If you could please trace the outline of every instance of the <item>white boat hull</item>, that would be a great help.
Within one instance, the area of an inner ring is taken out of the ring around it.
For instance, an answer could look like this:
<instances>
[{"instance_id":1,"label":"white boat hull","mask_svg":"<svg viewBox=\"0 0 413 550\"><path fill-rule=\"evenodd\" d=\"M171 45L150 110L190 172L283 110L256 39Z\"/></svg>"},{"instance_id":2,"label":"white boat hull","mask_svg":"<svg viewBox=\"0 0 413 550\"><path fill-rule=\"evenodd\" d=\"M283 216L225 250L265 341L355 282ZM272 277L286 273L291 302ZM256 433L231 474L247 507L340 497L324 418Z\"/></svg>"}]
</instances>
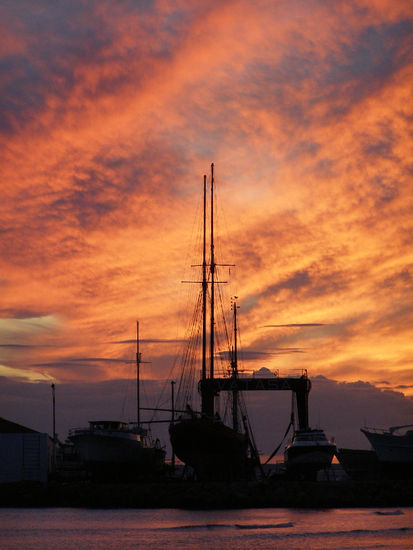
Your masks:
<instances>
[{"instance_id":1,"label":"white boat hull","mask_svg":"<svg viewBox=\"0 0 413 550\"><path fill-rule=\"evenodd\" d=\"M140 428L136 430L130 430L125 423L106 421L92 421L89 428L72 429L69 433L69 439L73 444L76 453L87 469L93 472L106 473L119 476L128 474L143 475L160 471L164 467L165 451L155 442L147 441L146 431Z\"/></svg>"},{"instance_id":2,"label":"white boat hull","mask_svg":"<svg viewBox=\"0 0 413 550\"><path fill-rule=\"evenodd\" d=\"M288 454L287 462L290 466L297 465L302 465L315 466L321 469L330 466L333 457L335 452L335 447L322 447L318 448L311 447L307 448L301 448L298 453L291 450Z\"/></svg>"},{"instance_id":3,"label":"white boat hull","mask_svg":"<svg viewBox=\"0 0 413 550\"><path fill-rule=\"evenodd\" d=\"M285 461L287 472L296 477L311 479L316 479L318 471L328 468L331 464L334 455L336 451L336 445L328 440L322 430L300 430L296 431L290 444L286 446L285 453Z\"/></svg>"},{"instance_id":4,"label":"white boat hull","mask_svg":"<svg viewBox=\"0 0 413 550\"><path fill-rule=\"evenodd\" d=\"M362 429L362 431L369 441L373 448L380 462L398 463L405 464L413 463L413 435L398 435L388 432L381 433Z\"/></svg>"},{"instance_id":5,"label":"white boat hull","mask_svg":"<svg viewBox=\"0 0 413 550\"><path fill-rule=\"evenodd\" d=\"M84 462L129 464L138 463L143 459L145 449L141 446L143 445L135 439L115 436L93 434L85 435L72 436L72 438L75 448L81 458Z\"/></svg>"}]
</instances>

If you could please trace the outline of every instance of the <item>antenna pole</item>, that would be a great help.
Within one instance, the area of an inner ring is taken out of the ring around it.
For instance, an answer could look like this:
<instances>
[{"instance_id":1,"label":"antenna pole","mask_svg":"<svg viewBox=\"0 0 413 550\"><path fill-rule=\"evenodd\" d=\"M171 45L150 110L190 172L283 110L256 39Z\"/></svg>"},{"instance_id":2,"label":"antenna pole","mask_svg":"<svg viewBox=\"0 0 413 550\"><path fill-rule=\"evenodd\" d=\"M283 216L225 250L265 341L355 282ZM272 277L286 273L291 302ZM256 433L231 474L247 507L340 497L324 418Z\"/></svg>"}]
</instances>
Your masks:
<instances>
[{"instance_id":1,"label":"antenna pole","mask_svg":"<svg viewBox=\"0 0 413 550\"><path fill-rule=\"evenodd\" d=\"M137 375L136 380L136 409L137 427L141 426L140 425L140 368L141 356L139 348L139 321L136 322L137 330L136 335L137 333L136 344L136 371Z\"/></svg>"},{"instance_id":2,"label":"antenna pole","mask_svg":"<svg viewBox=\"0 0 413 550\"><path fill-rule=\"evenodd\" d=\"M206 314L207 292L207 285L206 242L206 200L207 178L204 174L204 183L203 206L203 251L202 274L202 317L203 321L202 330L202 378L204 381L207 377L206 372Z\"/></svg>"},{"instance_id":3,"label":"antenna pole","mask_svg":"<svg viewBox=\"0 0 413 550\"><path fill-rule=\"evenodd\" d=\"M56 466L56 428L55 407L55 384L53 383L51 384L52 394L52 405L53 425L53 470Z\"/></svg>"},{"instance_id":4,"label":"antenna pole","mask_svg":"<svg viewBox=\"0 0 413 550\"><path fill-rule=\"evenodd\" d=\"M174 388L175 382L173 379L171 382L171 422L172 426L174 425L175 417L175 407L174 392ZM173 443L172 444L172 452L171 463L172 471L175 471L175 453Z\"/></svg>"},{"instance_id":5,"label":"antenna pole","mask_svg":"<svg viewBox=\"0 0 413 550\"><path fill-rule=\"evenodd\" d=\"M233 303L233 311L234 333L234 345L231 365L232 369L232 377L237 380L238 377L238 363L237 340L237 307L236 296ZM238 432L239 423L238 418L238 390L234 389L232 392L232 407L233 429Z\"/></svg>"},{"instance_id":6,"label":"antenna pole","mask_svg":"<svg viewBox=\"0 0 413 550\"><path fill-rule=\"evenodd\" d=\"M293 428L293 431L295 431L295 394L293 391L291 394L291 415L290 422Z\"/></svg>"}]
</instances>

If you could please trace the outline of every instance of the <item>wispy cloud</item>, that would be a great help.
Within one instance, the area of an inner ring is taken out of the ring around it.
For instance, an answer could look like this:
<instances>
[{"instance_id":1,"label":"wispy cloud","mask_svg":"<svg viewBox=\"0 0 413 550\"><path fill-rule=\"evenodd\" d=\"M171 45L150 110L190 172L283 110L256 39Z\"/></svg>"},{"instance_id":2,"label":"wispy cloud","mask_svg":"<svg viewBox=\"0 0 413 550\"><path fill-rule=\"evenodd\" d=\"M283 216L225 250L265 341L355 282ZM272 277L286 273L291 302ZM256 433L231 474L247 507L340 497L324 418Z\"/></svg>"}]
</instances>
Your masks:
<instances>
[{"instance_id":1,"label":"wispy cloud","mask_svg":"<svg viewBox=\"0 0 413 550\"><path fill-rule=\"evenodd\" d=\"M291 324L277 325L264 325L263 328L291 328L310 327L314 327L325 326L325 324L323 323L289 323Z\"/></svg>"},{"instance_id":2,"label":"wispy cloud","mask_svg":"<svg viewBox=\"0 0 413 550\"><path fill-rule=\"evenodd\" d=\"M261 360L266 359L277 356L289 354L305 353L304 349L296 348L278 348L266 351L257 351L245 349L239 352L239 359L244 362ZM216 355L225 360L230 361L233 352L230 350L225 351L221 351Z\"/></svg>"},{"instance_id":3,"label":"wispy cloud","mask_svg":"<svg viewBox=\"0 0 413 550\"><path fill-rule=\"evenodd\" d=\"M151 343L161 344L182 343L186 341L185 339L158 339L154 338L152 339L140 339L140 343L148 343L153 344ZM124 340L111 342L111 343L118 344L136 344L136 339L127 339L129 340Z\"/></svg>"}]
</instances>

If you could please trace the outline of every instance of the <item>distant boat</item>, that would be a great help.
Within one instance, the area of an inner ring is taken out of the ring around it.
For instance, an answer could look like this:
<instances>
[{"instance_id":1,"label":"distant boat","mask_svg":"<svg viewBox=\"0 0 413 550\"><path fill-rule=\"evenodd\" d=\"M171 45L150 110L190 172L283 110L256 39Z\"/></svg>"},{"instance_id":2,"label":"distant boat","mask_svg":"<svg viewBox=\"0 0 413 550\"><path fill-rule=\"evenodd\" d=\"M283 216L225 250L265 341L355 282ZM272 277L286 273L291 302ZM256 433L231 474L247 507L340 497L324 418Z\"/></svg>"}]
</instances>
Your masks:
<instances>
[{"instance_id":1,"label":"distant boat","mask_svg":"<svg viewBox=\"0 0 413 550\"><path fill-rule=\"evenodd\" d=\"M86 469L90 471L95 475L107 478L130 478L143 477L149 474L155 474L161 472L164 467L166 451L160 444L158 440L153 441L146 428L141 425L140 412L140 371L141 355L139 351L139 322L137 322L136 355L136 422L130 423L114 420L105 420L89 421L89 427L69 429L68 440L73 443L75 452L83 463Z\"/></svg>"},{"instance_id":2,"label":"distant boat","mask_svg":"<svg viewBox=\"0 0 413 550\"><path fill-rule=\"evenodd\" d=\"M413 478L413 428L413 424L409 425L395 426L387 429L369 428L361 428L361 432L366 436L376 454L380 470L383 476L395 478Z\"/></svg>"},{"instance_id":3,"label":"distant boat","mask_svg":"<svg viewBox=\"0 0 413 550\"><path fill-rule=\"evenodd\" d=\"M329 440L322 429L305 429L295 430L291 442L285 447L284 456L284 460L288 475L304 479L315 480L319 471L328 468L331 464L334 455L336 451L336 444Z\"/></svg>"}]
</instances>

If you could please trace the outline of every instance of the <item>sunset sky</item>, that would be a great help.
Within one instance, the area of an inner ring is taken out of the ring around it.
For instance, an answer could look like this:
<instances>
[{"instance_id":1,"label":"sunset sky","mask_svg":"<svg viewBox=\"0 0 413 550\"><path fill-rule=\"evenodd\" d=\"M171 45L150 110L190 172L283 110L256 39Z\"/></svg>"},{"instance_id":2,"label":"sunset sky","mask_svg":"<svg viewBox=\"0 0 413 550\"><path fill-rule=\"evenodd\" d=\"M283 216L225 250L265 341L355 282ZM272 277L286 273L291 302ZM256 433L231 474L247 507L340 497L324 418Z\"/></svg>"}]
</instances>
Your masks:
<instances>
[{"instance_id":1,"label":"sunset sky","mask_svg":"<svg viewBox=\"0 0 413 550\"><path fill-rule=\"evenodd\" d=\"M329 388L345 388L348 404L365 387L379 412L387 402L387 415L369 414L371 425L413 422L413 3L409 0L181 1L2 1L0 4L1 111L0 290L0 375L3 381L0 415L48 431L49 384L90 392L131 375L136 319L140 321L145 364L143 378L165 381L184 337L188 315L188 287L181 280L200 277L190 264L198 263L194 248L201 211L203 175L214 161L218 201L217 222L221 260L236 267L223 269L223 278L231 281L225 293L238 296L242 345L247 369L308 369L309 375ZM352 428L357 432L365 419L361 411ZM83 423L95 416L94 411L84 410ZM33 411L30 393L40 396ZM68 425L75 420L66 412Z\"/></svg>"}]
</instances>

